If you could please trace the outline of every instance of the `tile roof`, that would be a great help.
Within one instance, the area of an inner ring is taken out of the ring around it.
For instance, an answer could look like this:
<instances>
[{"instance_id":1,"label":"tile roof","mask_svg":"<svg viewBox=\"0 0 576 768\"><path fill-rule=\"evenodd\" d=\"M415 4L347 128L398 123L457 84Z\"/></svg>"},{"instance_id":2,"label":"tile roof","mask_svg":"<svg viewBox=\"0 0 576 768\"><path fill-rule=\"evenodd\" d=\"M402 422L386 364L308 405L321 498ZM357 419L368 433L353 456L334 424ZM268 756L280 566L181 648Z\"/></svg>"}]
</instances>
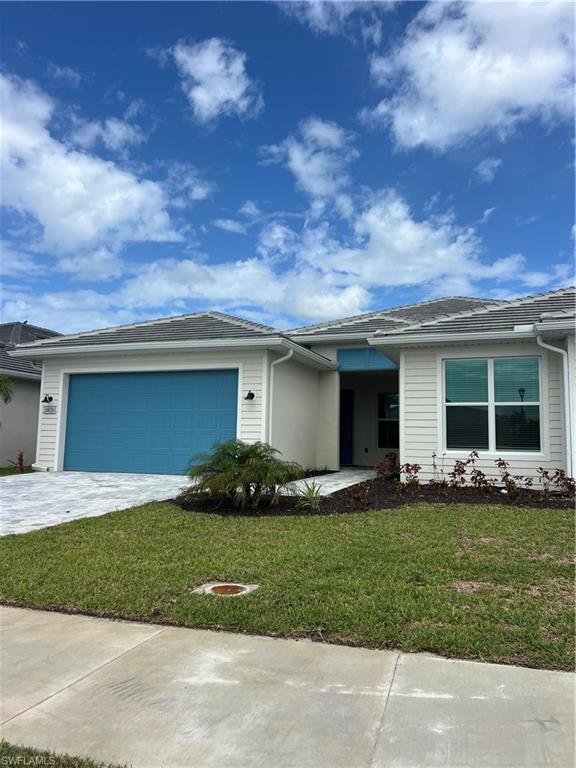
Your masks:
<instances>
[{"instance_id":1,"label":"tile roof","mask_svg":"<svg viewBox=\"0 0 576 768\"><path fill-rule=\"evenodd\" d=\"M576 288L571 286L540 294L523 297L515 300L495 302L492 306L481 307L468 311L462 311L451 316L414 324L389 332L384 328L379 335L407 336L440 333L472 333L486 331L513 331L514 326L534 323L540 321L541 317L548 313L558 314L560 318L570 319L576 315Z\"/></svg>"},{"instance_id":2,"label":"tile roof","mask_svg":"<svg viewBox=\"0 0 576 768\"><path fill-rule=\"evenodd\" d=\"M62 336L57 339L41 341L29 346L41 348L65 347L112 344L201 340L217 340L255 338L262 338L281 335L275 328L214 311L203 311L196 313L154 320L133 324Z\"/></svg>"},{"instance_id":3,"label":"tile roof","mask_svg":"<svg viewBox=\"0 0 576 768\"><path fill-rule=\"evenodd\" d=\"M21 322L0 323L0 373L13 374L26 374L41 378L41 368L30 361L9 356L7 351L14 349L16 345L59 336L58 332Z\"/></svg>"},{"instance_id":4,"label":"tile roof","mask_svg":"<svg viewBox=\"0 0 576 768\"><path fill-rule=\"evenodd\" d=\"M21 331L25 338L44 334L43 338L19 347L32 349L134 343L209 340L262 339L281 336L298 341L300 337L357 334L402 337L417 334L476 332L486 330L513 330L514 326L538 321L543 313L560 313L567 318L575 314L575 289L571 287L510 301L460 297L442 298L345 318L341 320L297 328L283 333L272 327L214 311L206 311L69 335L61 336L52 331L18 324L27 330ZM6 350L14 347L14 342L2 341L12 330L13 324L0 325L0 352L14 370L38 371L30 362L7 357Z\"/></svg>"},{"instance_id":5,"label":"tile roof","mask_svg":"<svg viewBox=\"0 0 576 768\"><path fill-rule=\"evenodd\" d=\"M484 299L467 297L445 297L417 303L344 318L323 323L299 327L286 333L296 339L299 335L316 336L357 333L363 333L370 334L380 329L392 331L402 329L414 323L442 317L473 308L490 306L499 302Z\"/></svg>"}]
</instances>

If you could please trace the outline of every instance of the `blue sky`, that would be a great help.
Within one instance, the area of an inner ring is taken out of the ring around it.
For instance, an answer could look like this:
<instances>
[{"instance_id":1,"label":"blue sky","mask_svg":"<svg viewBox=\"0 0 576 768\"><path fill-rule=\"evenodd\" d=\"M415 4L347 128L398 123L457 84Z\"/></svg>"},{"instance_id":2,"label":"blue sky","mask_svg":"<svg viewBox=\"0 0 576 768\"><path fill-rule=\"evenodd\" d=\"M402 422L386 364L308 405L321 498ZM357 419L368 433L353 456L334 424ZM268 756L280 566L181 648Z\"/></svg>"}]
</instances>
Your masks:
<instances>
[{"instance_id":1,"label":"blue sky","mask_svg":"<svg viewBox=\"0 0 576 768\"><path fill-rule=\"evenodd\" d=\"M3 3L0 9L2 26L0 83L4 117L2 148L2 319L23 320L67 332L211 308L285 327L451 294L509 298L570 284L573 276L573 9L570 3L328 3L293 3Z\"/></svg>"}]
</instances>

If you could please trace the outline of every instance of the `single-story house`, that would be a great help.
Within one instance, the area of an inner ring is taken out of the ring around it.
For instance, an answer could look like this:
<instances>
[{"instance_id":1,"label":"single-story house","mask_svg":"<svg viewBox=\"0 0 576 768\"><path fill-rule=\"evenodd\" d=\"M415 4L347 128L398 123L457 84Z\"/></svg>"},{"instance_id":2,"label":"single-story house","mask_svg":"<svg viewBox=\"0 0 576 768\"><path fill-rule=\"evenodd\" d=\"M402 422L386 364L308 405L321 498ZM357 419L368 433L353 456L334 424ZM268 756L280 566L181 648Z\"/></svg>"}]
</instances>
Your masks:
<instances>
[{"instance_id":1,"label":"single-story house","mask_svg":"<svg viewBox=\"0 0 576 768\"><path fill-rule=\"evenodd\" d=\"M575 332L575 288L563 288L506 302L453 296L281 332L273 328L217 312L209 311L60 337L21 346L11 354L16 358L43 360L42 395L53 399L41 409L36 469L182 473L192 455L208 450L214 442L236 437L246 441L267 441L280 450L284 458L312 467L336 469L343 465L372 466L391 450L398 451L400 463L420 464L424 481L476 449L479 467L495 475L494 459L504 457L515 473L535 476L539 466L574 473L575 436L573 427L576 359Z\"/></svg>"},{"instance_id":2,"label":"single-story house","mask_svg":"<svg viewBox=\"0 0 576 768\"><path fill-rule=\"evenodd\" d=\"M9 403L0 402L0 467L6 467L12 461L16 461L18 452L23 450L25 463L32 463L36 455L38 416L42 370L41 364L31 360L12 357L7 353L19 344L55 337L59 335L54 331L30 325L25 322L0 323L0 375L6 376L10 382L13 394Z\"/></svg>"}]
</instances>

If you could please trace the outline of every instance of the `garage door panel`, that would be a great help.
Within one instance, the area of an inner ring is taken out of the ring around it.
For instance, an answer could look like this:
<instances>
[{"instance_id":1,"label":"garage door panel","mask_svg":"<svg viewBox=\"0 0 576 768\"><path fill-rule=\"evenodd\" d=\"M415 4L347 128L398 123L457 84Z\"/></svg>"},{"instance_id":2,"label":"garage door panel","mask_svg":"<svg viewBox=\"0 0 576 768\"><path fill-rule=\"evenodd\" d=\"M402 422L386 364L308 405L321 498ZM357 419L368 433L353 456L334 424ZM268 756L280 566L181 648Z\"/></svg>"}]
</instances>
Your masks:
<instances>
[{"instance_id":1,"label":"garage door panel","mask_svg":"<svg viewBox=\"0 0 576 768\"><path fill-rule=\"evenodd\" d=\"M192 456L209 451L216 442L236 437L238 374L236 370L169 372L102 374L74 374L69 377L69 389L64 468L71 470L137 472L176 474L185 473Z\"/></svg>"}]
</instances>

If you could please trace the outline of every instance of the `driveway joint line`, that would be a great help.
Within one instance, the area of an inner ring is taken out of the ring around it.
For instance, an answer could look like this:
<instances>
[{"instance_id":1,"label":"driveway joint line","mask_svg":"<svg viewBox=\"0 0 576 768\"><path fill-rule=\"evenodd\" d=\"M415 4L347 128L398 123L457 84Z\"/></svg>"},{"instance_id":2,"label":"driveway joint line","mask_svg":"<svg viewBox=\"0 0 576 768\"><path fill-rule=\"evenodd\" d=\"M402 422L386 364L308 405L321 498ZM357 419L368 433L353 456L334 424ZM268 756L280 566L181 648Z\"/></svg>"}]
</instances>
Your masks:
<instances>
[{"instance_id":1,"label":"driveway joint line","mask_svg":"<svg viewBox=\"0 0 576 768\"><path fill-rule=\"evenodd\" d=\"M96 667L73 681L14 715L4 721L0 722L0 728L31 710L39 707L47 701L53 698L61 693L86 679L97 672L127 655L149 641L172 628L167 626L161 628L152 635L139 642L135 645Z\"/></svg>"},{"instance_id":2,"label":"driveway joint line","mask_svg":"<svg viewBox=\"0 0 576 768\"><path fill-rule=\"evenodd\" d=\"M384 704L382 713L378 727L375 735L374 742L368 765L371 768L374 764L376 756L376 752L379 740L384 728L386 711L395 680L397 670L402 654L398 652L392 673L388 690Z\"/></svg>"}]
</instances>

